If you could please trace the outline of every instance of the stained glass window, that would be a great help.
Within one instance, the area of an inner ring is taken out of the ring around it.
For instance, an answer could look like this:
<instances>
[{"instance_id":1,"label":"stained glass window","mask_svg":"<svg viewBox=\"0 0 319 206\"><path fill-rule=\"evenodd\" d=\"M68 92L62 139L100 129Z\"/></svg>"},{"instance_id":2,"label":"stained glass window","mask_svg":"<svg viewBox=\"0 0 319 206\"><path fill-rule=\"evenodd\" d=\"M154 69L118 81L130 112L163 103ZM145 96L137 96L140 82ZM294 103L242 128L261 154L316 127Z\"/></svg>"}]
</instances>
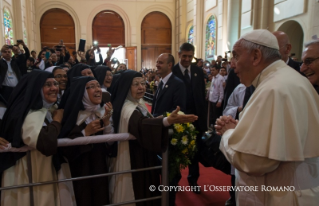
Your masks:
<instances>
[{"instance_id":1,"label":"stained glass window","mask_svg":"<svg viewBox=\"0 0 319 206\"><path fill-rule=\"evenodd\" d=\"M208 19L206 27L206 32L205 49L205 57L207 60L211 60L214 58L216 47L216 21L214 16L213 15Z\"/></svg>"},{"instance_id":2,"label":"stained glass window","mask_svg":"<svg viewBox=\"0 0 319 206\"><path fill-rule=\"evenodd\" d=\"M27 37L27 31L24 23L23 26L23 40L26 45L27 45L28 41L27 43L28 39L27 41L28 38Z\"/></svg>"},{"instance_id":3,"label":"stained glass window","mask_svg":"<svg viewBox=\"0 0 319 206\"><path fill-rule=\"evenodd\" d=\"M10 13L7 9L4 9L4 26L5 32L4 30L5 34L5 44L12 45L14 44L13 35L12 25L12 21Z\"/></svg>"},{"instance_id":4,"label":"stained glass window","mask_svg":"<svg viewBox=\"0 0 319 206\"><path fill-rule=\"evenodd\" d=\"M191 26L188 33L188 43L193 44L194 41L193 37L194 39L193 32L194 34L194 30L193 26Z\"/></svg>"}]
</instances>

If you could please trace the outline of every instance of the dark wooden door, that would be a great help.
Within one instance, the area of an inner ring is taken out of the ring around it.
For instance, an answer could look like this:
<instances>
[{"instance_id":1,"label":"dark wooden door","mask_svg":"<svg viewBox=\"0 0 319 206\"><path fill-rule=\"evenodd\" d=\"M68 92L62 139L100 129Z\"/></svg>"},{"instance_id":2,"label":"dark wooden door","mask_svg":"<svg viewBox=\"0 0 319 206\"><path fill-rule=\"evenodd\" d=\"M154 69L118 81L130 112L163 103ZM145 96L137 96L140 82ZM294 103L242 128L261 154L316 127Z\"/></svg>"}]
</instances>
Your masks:
<instances>
[{"instance_id":1,"label":"dark wooden door","mask_svg":"<svg viewBox=\"0 0 319 206\"><path fill-rule=\"evenodd\" d=\"M92 27L93 41L98 41L100 47L107 47L109 43L110 44L114 47L121 45L125 48L125 30L124 23L120 15L115 12L109 10L105 10L98 13L94 18Z\"/></svg>"},{"instance_id":2,"label":"dark wooden door","mask_svg":"<svg viewBox=\"0 0 319 206\"><path fill-rule=\"evenodd\" d=\"M135 72L137 68L136 67L136 54L137 48L135 47L126 47L126 58L128 61L128 63L127 68L133 70L135 70Z\"/></svg>"},{"instance_id":3,"label":"dark wooden door","mask_svg":"<svg viewBox=\"0 0 319 206\"><path fill-rule=\"evenodd\" d=\"M141 53L142 61L142 68L152 69L156 69L156 61L158 56L162 53L171 53L172 31L171 27L171 23L167 16L160 12L152 12L145 16L142 23L141 30L141 40L142 46L141 44L142 54Z\"/></svg>"},{"instance_id":4,"label":"dark wooden door","mask_svg":"<svg viewBox=\"0 0 319 206\"><path fill-rule=\"evenodd\" d=\"M42 15L40 23L40 27L41 45L42 49L45 46L52 47L58 44L62 38L64 44L69 51L70 53L76 49L75 44L75 27L73 19L71 15L67 12L61 9L50 9Z\"/></svg>"}]
</instances>

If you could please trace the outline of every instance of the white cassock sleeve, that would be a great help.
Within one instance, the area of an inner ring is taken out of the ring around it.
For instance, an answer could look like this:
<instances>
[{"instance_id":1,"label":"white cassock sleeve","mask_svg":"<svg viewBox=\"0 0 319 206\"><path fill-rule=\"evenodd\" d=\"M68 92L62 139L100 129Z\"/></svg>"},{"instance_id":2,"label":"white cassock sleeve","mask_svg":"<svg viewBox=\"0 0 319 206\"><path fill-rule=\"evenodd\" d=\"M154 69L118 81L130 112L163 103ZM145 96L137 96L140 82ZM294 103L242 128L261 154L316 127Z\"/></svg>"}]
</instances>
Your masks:
<instances>
[{"instance_id":1,"label":"white cassock sleeve","mask_svg":"<svg viewBox=\"0 0 319 206\"><path fill-rule=\"evenodd\" d=\"M236 169L249 175L256 176L261 176L267 173L274 171L278 167L281 162L276 160L274 160L264 157L238 152L234 150L230 147L228 145L228 140L234 130L235 129L228 129L224 134L221 140L220 147L220 149L223 153L227 159Z\"/></svg>"}]
</instances>

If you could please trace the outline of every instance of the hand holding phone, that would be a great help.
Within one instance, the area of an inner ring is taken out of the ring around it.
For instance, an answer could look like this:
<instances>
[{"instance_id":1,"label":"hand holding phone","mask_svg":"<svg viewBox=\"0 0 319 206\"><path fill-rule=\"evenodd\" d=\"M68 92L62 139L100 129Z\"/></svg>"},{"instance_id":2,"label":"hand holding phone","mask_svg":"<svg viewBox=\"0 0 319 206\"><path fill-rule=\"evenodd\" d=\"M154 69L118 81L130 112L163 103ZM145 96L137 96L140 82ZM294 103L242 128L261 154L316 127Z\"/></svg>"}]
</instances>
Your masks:
<instances>
[{"instance_id":1,"label":"hand holding phone","mask_svg":"<svg viewBox=\"0 0 319 206\"><path fill-rule=\"evenodd\" d=\"M50 56L50 52L46 52L45 54L45 58L48 60Z\"/></svg>"}]
</instances>

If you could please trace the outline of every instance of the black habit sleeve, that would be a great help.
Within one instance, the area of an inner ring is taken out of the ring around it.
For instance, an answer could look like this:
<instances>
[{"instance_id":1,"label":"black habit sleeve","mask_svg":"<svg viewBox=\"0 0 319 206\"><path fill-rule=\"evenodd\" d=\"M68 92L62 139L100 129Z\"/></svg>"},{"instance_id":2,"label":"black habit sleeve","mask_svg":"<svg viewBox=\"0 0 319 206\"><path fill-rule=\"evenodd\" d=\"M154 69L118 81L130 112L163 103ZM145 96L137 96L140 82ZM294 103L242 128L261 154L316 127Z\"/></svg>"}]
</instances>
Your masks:
<instances>
[{"instance_id":1,"label":"black habit sleeve","mask_svg":"<svg viewBox=\"0 0 319 206\"><path fill-rule=\"evenodd\" d=\"M163 124L163 118L149 118L142 115L139 111L135 110L131 116L129 122L129 133L130 133L136 137L138 142L140 145L142 147L153 152L157 152L158 153L163 152L166 150L168 143L168 130Z\"/></svg>"},{"instance_id":2,"label":"black habit sleeve","mask_svg":"<svg viewBox=\"0 0 319 206\"><path fill-rule=\"evenodd\" d=\"M69 161L73 161L74 160L82 154L86 152L91 151L92 147L92 145L90 144L88 145L79 145L66 147L62 147L63 156L65 156ZM74 139L78 137L83 137L82 130L86 128L87 125L84 121L79 127L77 124L69 134L67 138Z\"/></svg>"},{"instance_id":3,"label":"black habit sleeve","mask_svg":"<svg viewBox=\"0 0 319 206\"><path fill-rule=\"evenodd\" d=\"M37 146L36 144L36 149L40 151L43 155L50 156L56 153L57 151L57 138L59 134L61 129L61 125L59 122L53 121L51 123L46 126L45 126L42 128L38 137Z\"/></svg>"}]
</instances>

